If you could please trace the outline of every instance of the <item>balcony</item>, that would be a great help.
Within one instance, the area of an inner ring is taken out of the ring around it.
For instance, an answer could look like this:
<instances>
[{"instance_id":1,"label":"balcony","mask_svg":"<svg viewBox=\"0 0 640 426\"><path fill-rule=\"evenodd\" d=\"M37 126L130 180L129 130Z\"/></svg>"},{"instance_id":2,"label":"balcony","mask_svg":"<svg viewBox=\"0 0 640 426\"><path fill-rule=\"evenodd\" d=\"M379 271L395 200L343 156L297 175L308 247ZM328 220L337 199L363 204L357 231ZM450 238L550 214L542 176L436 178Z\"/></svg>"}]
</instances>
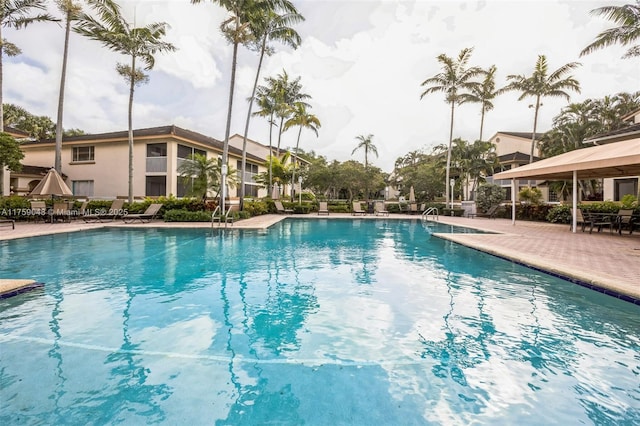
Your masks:
<instances>
[{"instance_id":1,"label":"balcony","mask_svg":"<svg viewBox=\"0 0 640 426\"><path fill-rule=\"evenodd\" d=\"M167 156L163 157L146 157L146 173L167 173Z\"/></svg>"}]
</instances>

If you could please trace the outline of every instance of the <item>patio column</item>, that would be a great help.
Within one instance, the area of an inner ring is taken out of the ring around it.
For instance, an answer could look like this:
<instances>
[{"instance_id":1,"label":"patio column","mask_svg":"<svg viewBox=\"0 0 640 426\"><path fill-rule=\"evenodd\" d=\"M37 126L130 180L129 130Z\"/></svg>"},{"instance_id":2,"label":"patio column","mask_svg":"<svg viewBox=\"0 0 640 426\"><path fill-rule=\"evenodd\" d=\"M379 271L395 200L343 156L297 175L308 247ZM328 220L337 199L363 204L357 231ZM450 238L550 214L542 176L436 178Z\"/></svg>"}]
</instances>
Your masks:
<instances>
[{"instance_id":1,"label":"patio column","mask_svg":"<svg viewBox=\"0 0 640 426\"><path fill-rule=\"evenodd\" d=\"M572 201L573 205L572 212L572 232L576 234L577 222L577 170L573 170L573 180Z\"/></svg>"},{"instance_id":2,"label":"patio column","mask_svg":"<svg viewBox=\"0 0 640 426\"><path fill-rule=\"evenodd\" d=\"M512 202L512 225L514 225L515 227L516 209L516 181L513 177L511 182Z\"/></svg>"}]
</instances>

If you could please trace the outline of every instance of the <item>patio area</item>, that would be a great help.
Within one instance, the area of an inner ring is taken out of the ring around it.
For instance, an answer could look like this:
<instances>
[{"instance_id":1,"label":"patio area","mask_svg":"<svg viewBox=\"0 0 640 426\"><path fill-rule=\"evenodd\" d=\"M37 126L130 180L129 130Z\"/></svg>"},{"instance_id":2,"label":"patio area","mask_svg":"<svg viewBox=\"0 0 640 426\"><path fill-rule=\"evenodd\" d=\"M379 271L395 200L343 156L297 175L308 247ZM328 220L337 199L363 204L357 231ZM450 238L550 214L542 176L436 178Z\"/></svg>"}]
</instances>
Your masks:
<instances>
[{"instance_id":1,"label":"patio area","mask_svg":"<svg viewBox=\"0 0 640 426\"><path fill-rule=\"evenodd\" d=\"M640 233L619 235L606 232L592 234L580 232L572 233L567 225L520 221L513 225L509 219L497 219L450 217L440 216L438 222L495 232L491 234L435 234L437 236L547 272L619 293L634 299L636 304L640 304ZM142 224L125 224L121 221L101 223L86 223L82 221L73 221L69 223L30 223L18 222L13 230L9 227L0 227L0 240L5 240L65 232L76 232L105 227L178 227L211 229L211 223L167 223L160 221ZM229 224L226 229L264 229L286 218L331 220L338 219L354 219L353 215L332 213L328 215L263 215ZM373 216L360 216L356 219L373 220L397 220L410 218L420 220L415 216L400 214L391 214L387 217ZM213 227L225 229L224 224Z\"/></svg>"}]
</instances>

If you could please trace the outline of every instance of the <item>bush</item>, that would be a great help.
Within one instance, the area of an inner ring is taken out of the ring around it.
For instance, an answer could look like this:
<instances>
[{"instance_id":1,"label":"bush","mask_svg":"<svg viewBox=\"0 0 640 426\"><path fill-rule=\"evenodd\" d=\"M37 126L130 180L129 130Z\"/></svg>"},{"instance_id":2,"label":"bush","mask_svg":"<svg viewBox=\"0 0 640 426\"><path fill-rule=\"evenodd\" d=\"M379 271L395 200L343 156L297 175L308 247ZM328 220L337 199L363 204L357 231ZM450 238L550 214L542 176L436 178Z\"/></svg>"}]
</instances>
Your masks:
<instances>
[{"instance_id":1,"label":"bush","mask_svg":"<svg viewBox=\"0 0 640 426\"><path fill-rule=\"evenodd\" d=\"M205 211L190 211L182 209L175 209L171 210L167 210L164 214L164 222L207 222L211 221L211 212Z\"/></svg>"},{"instance_id":2,"label":"bush","mask_svg":"<svg viewBox=\"0 0 640 426\"><path fill-rule=\"evenodd\" d=\"M571 206L567 205L556 205L549 210L546 216L546 220L551 223L558 223L567 224L571 222L572 215L572 211Z\"/></svg>"},{"instance_id":3,"label":"bush","mask_svg":"<svg viewBox=\"0 0 640 426\"><path fill-rule=\"evenodd\" d=\"M267 202L262 200L248 201L245 200L243 207L244 209L243 213L249 214L249 217L253 216L257 216L261 215L268 214L270 210L270 206ZM274 212L276 207L274 207L272 201L271 204Z\"/></svg>"},{"instance_id":4,"label":"bush","mask_svg":"<svg viewBox=\"0 0 640 426\"><path fill-rule=\"evenodd\" d=\"M501 187L497 185L491 184L485 184L478 187L476 200L476 204L478 208L485 212L493 205L497 205L503 202L505 198L505 190Z\"/></svg>"},{"instance_id":5,"label":"bush","mask_svg":"<svg viewBox=\"0 0 640 426\"><path fill-rule=\"evenodd\" d=\"M526 187L519 191L518 195L520 200L527 203L534 205L539 205L543 204L543 196L541 191L537 188Z\"/></svg>"},{"instance_id":6,"label":"bush","mask_svg":"<svg viewBox=\"0 0 640 426\"><path fill-rule=\"evenodd\" d=\"M440 211L442 212L441 214L445 216L453 216L460 217L464 214L465 210L464 209L454 208L453 209L449 208L444 208Z\"/></svg>"}]
</instances>

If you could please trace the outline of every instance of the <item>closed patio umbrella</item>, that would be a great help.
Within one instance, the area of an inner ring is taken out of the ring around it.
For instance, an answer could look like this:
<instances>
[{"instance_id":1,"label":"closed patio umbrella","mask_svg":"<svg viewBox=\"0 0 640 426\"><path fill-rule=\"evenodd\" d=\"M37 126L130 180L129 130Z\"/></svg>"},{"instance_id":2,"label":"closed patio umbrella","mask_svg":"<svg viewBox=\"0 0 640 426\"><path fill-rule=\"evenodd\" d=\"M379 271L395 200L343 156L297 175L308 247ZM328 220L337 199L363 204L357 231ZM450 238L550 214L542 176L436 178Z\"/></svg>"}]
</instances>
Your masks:
<instances>
[{"instance_id":1,"label":"closed patio umbrella","mask_svg":"<svg viewBox=\"0 0 640 426\"><path fill-rule=\"evenodd\" d=\"M409 198L409 202L411 203L415 203L415 193L414 188L412 185L410 188Z\"/></svg>"},{"instance_id":2,"label":"closed patio umbrella","mask_svg":"<svg viewBox=\"0 0 640 426\"><path fill-rule=\"evenodd\" d=\"M30 196L40 195L41 196L45 195L58 196L71 196L74 194L64 181L60 174L53 168L51 168L37 186L30 192Z\"/></svg>"},{"instance_id":3,"label":"closed patio umbrella","mask_svg":"<svg viewBox=\"0 0 640 426\"><path fill-rule=\"evenodd\" d=\"M273 185L272 194L272 199L275 199L273 200L279 199L279 187L277 183Z\"/></svg>"}]
</instances>

